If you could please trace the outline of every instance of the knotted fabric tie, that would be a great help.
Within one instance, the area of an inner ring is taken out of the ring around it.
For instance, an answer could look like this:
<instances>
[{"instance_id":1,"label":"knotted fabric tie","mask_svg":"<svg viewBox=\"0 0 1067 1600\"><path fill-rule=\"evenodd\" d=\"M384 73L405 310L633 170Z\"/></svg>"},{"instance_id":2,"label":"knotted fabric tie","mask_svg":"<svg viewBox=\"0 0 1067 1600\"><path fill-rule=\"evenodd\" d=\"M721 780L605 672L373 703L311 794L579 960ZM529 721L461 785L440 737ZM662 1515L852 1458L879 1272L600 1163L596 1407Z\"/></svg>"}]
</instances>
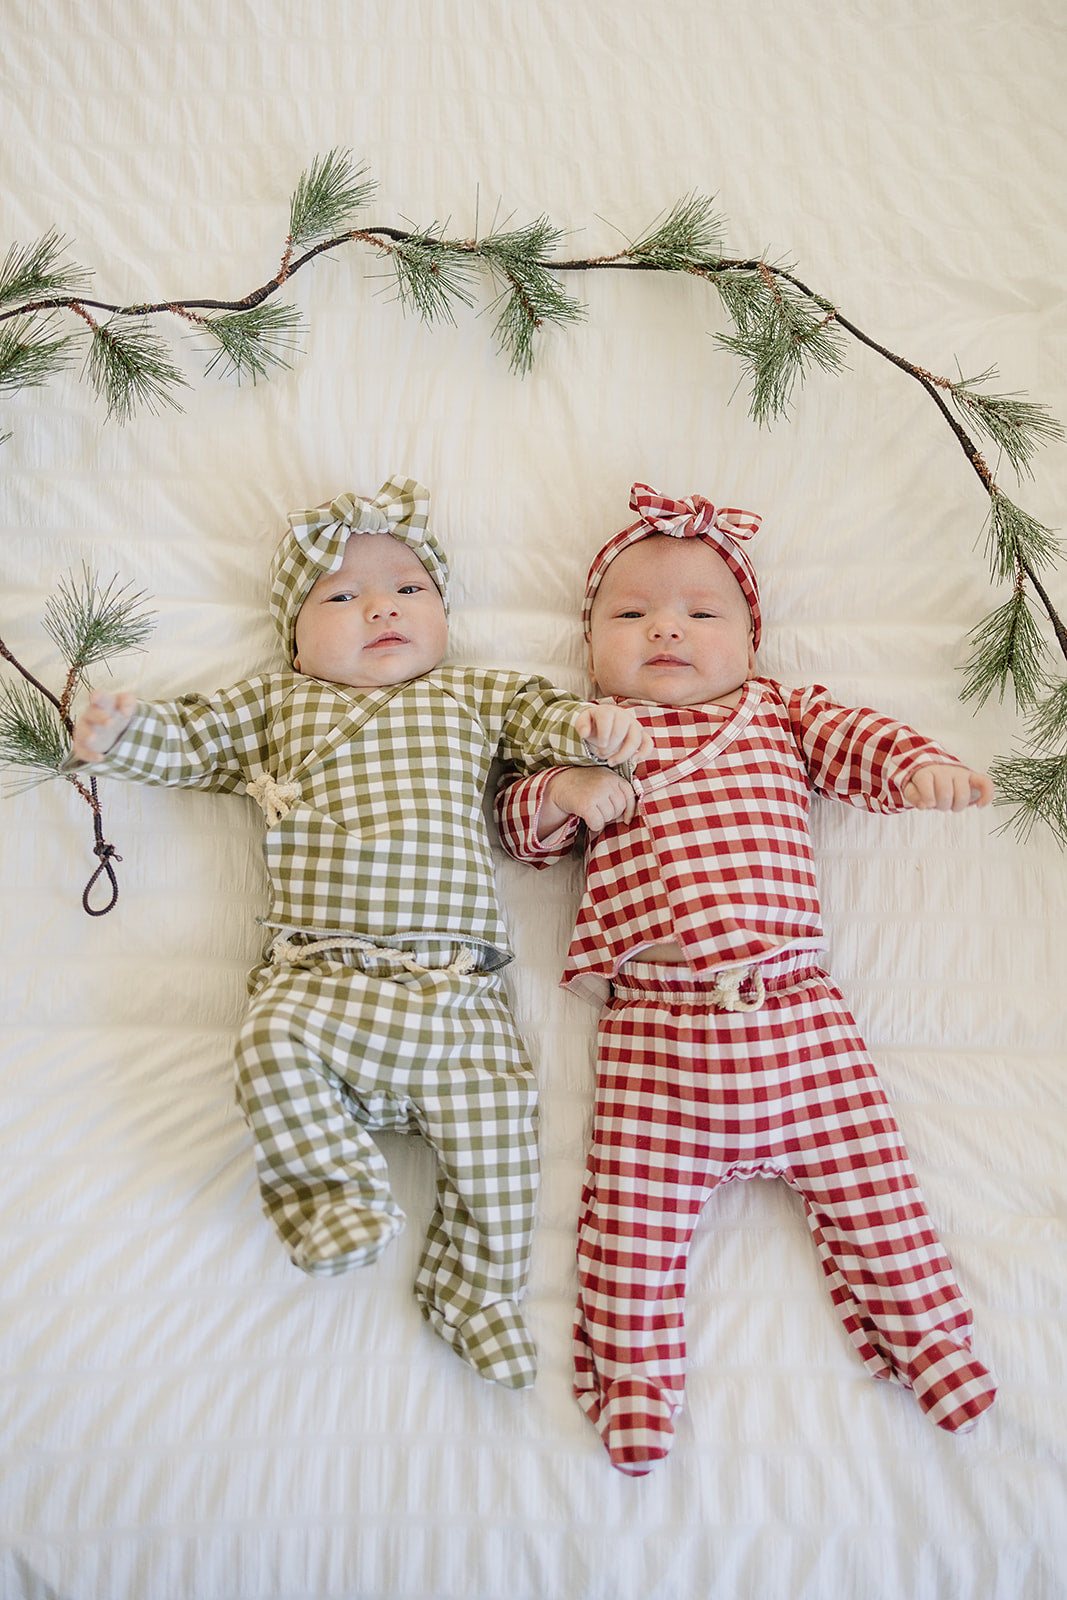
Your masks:
<instances>
[{"instance_id":1,"label":"knotted fabric tie","mask_svg":"<svg viewBox=\"0 0 1067 1600\"><path fill-rule=\"evenodd\" d=\"M313 548L318 533L340 522L351 532L378 534L386 533L403 538L406 533L409 542L420 543L428 526L429 495L422 485L409 478L390 478L374 498L367 499L350 492L343 493L327 505L290 514L290 525L299 541L307 548Z\"/></svg>"},{"instance_id":2,"label":"knotted fabric tie","mask_svg":"<svg viewBox=\"0 0 1067 1600\"><path fill-rule=\"evenodd\" d=\"M331 950L347 950L396 960L403 969L416 975L438 970L449 975L464 976L474 971L478 963L477 952L466 946L455 959L444 968L431 968L419 962L409 953L376 945L371 941L352 935L326 936L317 940L301 941L281 932L272 943L270 950L270 963L279 966L303 966L318 955Z\"/></svg>"},{"instance_id":3,"label":"knotted fabric tie","mask_svg":"<svg viewBox=\"0 0 1067 1600\"><path fill-rule=\"evenodd\" d=\"M635 483L631 490L630 507L656 532L675 537L694 537L706 535L713 530L736 540L747 540L758 532L762 520L759 515L734 507L718 508L703 496L695 494L686 499L676 500L660 495L648 485Z\"/></svg>"},{"instance_id":4,"label":"knotted fabric tie","mask_svg":"<svg viewBox=\"0 0 1067 1600\"><path fill-rule=\"evenodd\" d=\"M268 773L263 773L246 784L246 792L261 806L269 826L273 826L283 818L302 795L299 783L289 782L281 785Z\"/></svg>"},{"instance_id":5,"label":"knotted fabric tie","mask_svg":"<svg viewBox=\"0 0 1067 1600\"><path fill-rule=\"evenodd\" d=\"M707 1003L716 1010L742 1012L758 1010L763 1006L765 998L765 987L763 978L758 968L735 967L724 969L716 974L714 986L706 991ZM747 1000L741 998L740 991L742 984L751 978L752 983L752 997Z\"/></svg>"}]
</instances>

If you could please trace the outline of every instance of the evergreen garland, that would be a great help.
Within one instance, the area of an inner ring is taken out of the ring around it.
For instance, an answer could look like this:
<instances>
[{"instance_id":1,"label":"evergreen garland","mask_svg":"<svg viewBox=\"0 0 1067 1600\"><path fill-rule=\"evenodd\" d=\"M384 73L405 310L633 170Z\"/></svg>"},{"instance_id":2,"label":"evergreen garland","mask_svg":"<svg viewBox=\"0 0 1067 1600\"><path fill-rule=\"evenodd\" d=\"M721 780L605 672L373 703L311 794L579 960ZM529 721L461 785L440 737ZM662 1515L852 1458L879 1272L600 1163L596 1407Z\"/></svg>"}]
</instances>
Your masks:
<instances>
[{"instance_id":1,"label":"evergreen garland","mask_svg":"<svg viewBox=\"0 0 1067 1600\"><path fill-rule=\"evenodd\" d=\"M987 552L993 583L1011 583L1011 596L973 629L962 697L982 701L1010 690L1029 721L1028 747L994 765L999 801L1014 808L1009 823L1024 834L1040 819L1067 846L1067 687L1046 638L1049 623L1057 649L1067 663L1067 633L1040 576L1061 557L1056 535L1004 495L967 428L991 443L1019 478L1030 476L1037 449L1065 435L1046 407L1014 394L990 393L995 367L972 378L941 378L878 344L785 266L762 258L734 259L724 254L723 221L703 195L686 196L642 236L609 256L567 260L555 255L564 236L544 217L522 228L494 228L480 238L447 238L443 227L356 226L356 216L374 196L375 184L344 149L315 160L301 177L291 199L288 232L275 276L239 300L190 299L122 307L88 298L89 273L64 261L65 241L54 229L30 247L11 246L0 270L0 390L44 384L68 367L79 343L79 330L57 331L63 313L81 320L90 331L83 375L104 401L108 417L124 422L137 407L178 406L177 390L185 384L160 335L144 322L171 314L189 323L209 354L205 370L254 382L287 365L299 342L300 315L292 305L266 302L318 255L352 244L369 248L391 265L400 306L430 323L449 321L474 305L480 279L491 286L497 344L517 374L531 369L540 332L581 320L586 309L560 286L562 275L601 270L686 272L713 286L734 329L716 340L740 360L748 378L750 413L762 425L788 413L796 387L813 368L840 371L850 337L885 358L921 385L944 417L990 500ZM34 718L8 701L0 730L0 760L9 760Z\"/></svg>"}]
</instances>

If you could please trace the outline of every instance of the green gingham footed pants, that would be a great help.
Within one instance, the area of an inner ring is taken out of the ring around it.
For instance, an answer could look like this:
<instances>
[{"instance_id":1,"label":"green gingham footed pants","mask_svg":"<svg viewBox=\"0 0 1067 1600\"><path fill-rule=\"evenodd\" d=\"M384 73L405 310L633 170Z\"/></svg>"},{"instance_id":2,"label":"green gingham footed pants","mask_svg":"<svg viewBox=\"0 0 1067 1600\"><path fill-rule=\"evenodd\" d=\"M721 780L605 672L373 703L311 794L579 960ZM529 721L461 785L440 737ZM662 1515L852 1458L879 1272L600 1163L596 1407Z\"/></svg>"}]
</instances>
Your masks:
<instances>
[{"instance_id":1,"label":"green gingham footed pants","mask_svg":"<svg viewBox=\"0 0 1067 1600\"><path fill-rule=\"evenodd\" d=\"M414 1287L423 1313L440 1336L484 1377L516 1389L533 1383L537 1358L517 1305L528 1271L538 1173L536 1083L509 1009L500 973L446 971L468 947L435 939L395 952L322 952L298 966L263 964L250 975L251 1004L237 1044L236 1097L253 1133L262 1203L295 1264L312 1275L336 1274L375 1261L403 1225L404 1216L390 1192L386 1162L366 1130L420 1131L438 1157L436 1203ZM418 959L420 971L405 970L404 954Z\"/></svg>"}]
</instances>

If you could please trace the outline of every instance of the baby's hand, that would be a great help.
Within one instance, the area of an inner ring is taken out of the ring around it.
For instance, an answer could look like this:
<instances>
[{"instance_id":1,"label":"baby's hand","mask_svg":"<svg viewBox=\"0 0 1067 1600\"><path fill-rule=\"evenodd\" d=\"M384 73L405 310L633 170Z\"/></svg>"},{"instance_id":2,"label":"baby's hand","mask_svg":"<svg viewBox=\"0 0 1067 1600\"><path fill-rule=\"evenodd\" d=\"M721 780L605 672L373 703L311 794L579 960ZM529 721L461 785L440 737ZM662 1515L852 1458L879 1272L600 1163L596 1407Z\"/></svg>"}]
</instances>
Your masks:
<instances>
[{"instance_id":1,"label":"baby's hand","mask_svg":"<svg viewBox=\"0 0 1067 1600\"><path fill-rule=\"evenodd\" d=\"M578 715L575 725L576 730L594 758L612 765L620 765L625 762L644 758L653 750L651 737L638 720L633 710L606 700L587 705Z\"/></svg>"},{"instance_id":2,"label":"baby's hand","mask_svg":"<svg viewBox=\"0 0 1067 1600\"><path fill-rule=\"evenodd\" d=\"M616 772L604 767L562 768L547 781L538 815L538 835L544 839L558 829L568 817L578 817L592 833L597 833L611 822L631 820L637 799L632 786Z\"/></svg>"},{"instance_id":3,"label":"baby's hand","mask_svg":"<svg viewBox=\"0 0 1067 1600\"><path fill-rule=\"evenodd\" d=\"M957 812L972 806L984 807L989 804L993 796L993 783L987 775L969 770L964 767L941 763L934 763L921 767L903 788L903 796L907 804L917 809L934 809Z\"/></svg>"},{"instance_id":4,"label":"baby's hand","mask_svg":"<svg viewBox=\"0 0 1067 1600\"><path fill-rule=\"evenodd\" d=\"M113 693L98 691L91 695L88 705L75 722L72 735L72 752L77 759L89 763L97 761L119 738L131 721L136 703L136 697L130 692Z\"/></svg>"}]
</instances>

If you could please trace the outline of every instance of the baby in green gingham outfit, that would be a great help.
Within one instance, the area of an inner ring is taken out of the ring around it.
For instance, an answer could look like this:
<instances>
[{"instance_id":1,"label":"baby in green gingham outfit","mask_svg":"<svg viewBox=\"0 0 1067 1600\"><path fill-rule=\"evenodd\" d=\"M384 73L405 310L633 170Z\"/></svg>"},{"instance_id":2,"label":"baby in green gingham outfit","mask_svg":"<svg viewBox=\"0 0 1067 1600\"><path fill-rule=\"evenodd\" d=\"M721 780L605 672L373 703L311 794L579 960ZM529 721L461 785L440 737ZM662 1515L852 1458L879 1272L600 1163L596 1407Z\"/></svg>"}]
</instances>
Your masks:
<instances>
[{"instance_id":1,"label":"baby in green gingham outfit","mask_svg":"<svg viewBox=\"0 0 1067 1600\"><path fill-rule=\"evenodd\" d=\"M535 1350L518 1306L528 1269L538 1168L536 1084L508 1006L500 970L512 957L497 900L482 798L493 756L526 770L594 759L619 764L642 751L644 736L630 712L613 705L590 705L516 672L441 666L447 645L447 561L428 525L429 494L411 479L391 479L372 502L346 493L327 507L295 513L272 564L270 605L292 670L262 675L208 697L190 694L171 704L137 702L128 694L96 693L74 729L73 757L115 777L253 795L265 812L272 944L249 980L251 1002L237 1045L237 1097L254 1137L262 1201L292 1260L309 1274L335 1274L376 1260L404 1223L371 1129L419 1131L437 1153L437 1201L414 1285L423 1313L446 1342L486 1378L520 1389L535 1378Z\"/></svg>"}]
</instances>

